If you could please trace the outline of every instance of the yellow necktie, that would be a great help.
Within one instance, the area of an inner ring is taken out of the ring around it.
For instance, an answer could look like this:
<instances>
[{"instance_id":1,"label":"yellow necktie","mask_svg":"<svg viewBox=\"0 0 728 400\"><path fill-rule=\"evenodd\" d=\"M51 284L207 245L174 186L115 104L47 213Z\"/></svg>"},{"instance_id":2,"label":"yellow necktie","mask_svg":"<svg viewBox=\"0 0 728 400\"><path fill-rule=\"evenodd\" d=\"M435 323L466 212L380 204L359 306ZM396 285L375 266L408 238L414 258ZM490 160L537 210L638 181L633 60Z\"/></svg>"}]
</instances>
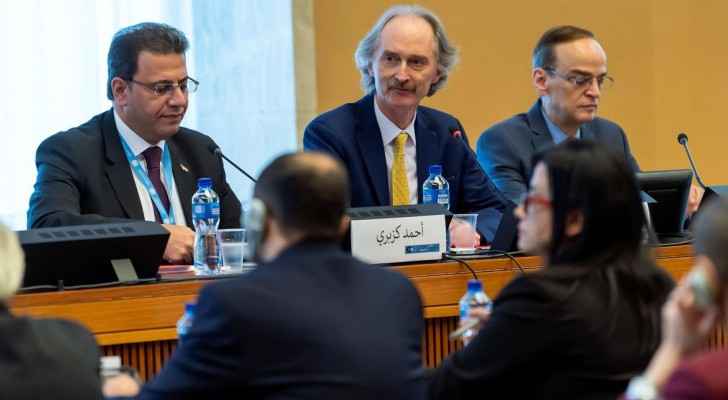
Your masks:
<instances>
[{"instance_id":1,"label":"yellow necktie","mask_svg":"<svg viewBox=\"0 0 728 400\"><path fill-rule=\"evenodd\" d=\"M404 149L408 136L406 132L401 132L396 138L394 144L394 156L391 174L391 182L392 204L393 206L404 205L409 205L409 197L410 197L406 170Z\"/></svg>"}]
</instances>

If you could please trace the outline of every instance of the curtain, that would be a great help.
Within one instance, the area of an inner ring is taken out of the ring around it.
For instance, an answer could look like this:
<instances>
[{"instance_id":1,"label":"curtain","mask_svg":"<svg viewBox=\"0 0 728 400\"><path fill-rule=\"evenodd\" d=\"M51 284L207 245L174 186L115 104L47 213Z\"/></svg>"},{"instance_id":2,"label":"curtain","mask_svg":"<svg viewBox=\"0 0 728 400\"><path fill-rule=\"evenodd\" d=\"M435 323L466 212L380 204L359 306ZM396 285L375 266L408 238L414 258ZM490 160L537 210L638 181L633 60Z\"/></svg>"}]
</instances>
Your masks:
<instances>
[{"instance_id":1,"label":"curtain","mask_svg":"<svg viewBox=\"0 0 728 400\"><path fill-rule=\"evenodd\" d=\"M187 63L189 75L201 82L198 92L190 95L190 104L183 125L210 135L226 154L255 176L268 161L278 154L296 149L296 107L292 15L292 0L67 0L61 1L1 0L0 5L0 46L4 59L0 66L3 94L0 98L0 122L2 126L0 157L1 183L7 195L0 196L0 221L14 229L25 229L28 201L35 178L35 150L41 141L54 133L76 126L112 106L106 98L106 56L112 36L118 29L143 21L165 22L185 32L190 42ZM229 182L245 206L253 185L236 171L226 166Z\"/></svg>"}]
</instances>

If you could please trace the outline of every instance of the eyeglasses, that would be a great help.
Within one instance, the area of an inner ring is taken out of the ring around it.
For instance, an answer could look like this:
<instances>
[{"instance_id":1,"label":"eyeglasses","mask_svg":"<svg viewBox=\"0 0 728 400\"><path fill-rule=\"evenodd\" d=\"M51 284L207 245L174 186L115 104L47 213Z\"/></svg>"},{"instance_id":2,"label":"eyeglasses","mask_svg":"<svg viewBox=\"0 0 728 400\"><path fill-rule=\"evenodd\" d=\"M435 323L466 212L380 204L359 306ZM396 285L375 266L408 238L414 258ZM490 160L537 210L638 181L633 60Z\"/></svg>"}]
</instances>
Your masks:
<instances>
[{"instance_id":1,"label":"eyeglasses","mask_svg":"<svg viewBox=\"0 0 728 400\"><path fill-rule=\"evenodd\" d=\"M535 204L540 205L544 207L551 208L552 206L552 201L545 197L541 195L530 193L526 193L521 196L519 203L524 209L524 211L528 211L530 206Z\"/></svg>"},{"instance_id":2,"label":"eyeglasses","mask_svg":"<svg viewBox=\"0 0 728 400\"><path fill-rule=\"evenodd\" d=\"M556 70L552 67L548 67L543 69L550 74L558 77L570 83L578 89L585 90L592 85L592 81L595 79L600 90L605 90L611 88L614 84L614 80L611 76L607 75L594 76L578 74L568 75L562 75L556 72Z\"/></svg>"},{"instance_id":3,"label":"eyeglasses","mask_svg":"<svg viewBox=\"0 0 728 400\"><path fill-rule=\"evenodd\" d=\"M177 87L184 93L194 93L197 89L200 83L191 77L187 77L177 82L163 81L148 83L139 82L133 79L127 80L128 82L137 84L153 92L158 98L172 94Z\"/></svg>"}]
</instances>

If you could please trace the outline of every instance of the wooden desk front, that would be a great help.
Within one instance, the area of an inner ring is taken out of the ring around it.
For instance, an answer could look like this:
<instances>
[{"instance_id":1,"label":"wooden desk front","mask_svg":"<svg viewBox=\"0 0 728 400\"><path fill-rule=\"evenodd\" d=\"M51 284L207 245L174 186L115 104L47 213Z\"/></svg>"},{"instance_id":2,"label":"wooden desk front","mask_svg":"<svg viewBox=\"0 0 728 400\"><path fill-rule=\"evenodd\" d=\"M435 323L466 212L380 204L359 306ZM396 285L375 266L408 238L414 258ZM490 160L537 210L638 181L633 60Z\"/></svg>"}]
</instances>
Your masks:
<instances>
[{"instance_id":1,"label":"wooden desk front","mask_svg":"<svg viewBox=\"0 0 728 400\"><path fill-rule=\"evenodd\" d=\"M176 345L176 322L182 313L184 303L195 299L200 288L210 280L193 280L180 282L166 282L143 285L61 292L49 292L17 295L10 302L13 313L44 317L59 317L79 321L94 333L105 354L120 355L124 364L137 368L144 379L148 379L161 369ZM447 336L457 325L458 301L466 289L466 281L472 277L465 267L453 261L395 266L391 268L408 277L418 289L423 300L426 329L423 341L423 359L426 365L435 366L446 356L460 347L459 343L450 342ZM519 272L513 261L507 258L466 260L484 283L487 293L493 298ZM688 246L663 247L656 250L657 262L677 280L692 266L692 248ZM526 271L541 268L542 264L538 257L516 257ZM716 346L722 346L727 342L722 329L714 340Z\"/></svg>"}]
</instances>

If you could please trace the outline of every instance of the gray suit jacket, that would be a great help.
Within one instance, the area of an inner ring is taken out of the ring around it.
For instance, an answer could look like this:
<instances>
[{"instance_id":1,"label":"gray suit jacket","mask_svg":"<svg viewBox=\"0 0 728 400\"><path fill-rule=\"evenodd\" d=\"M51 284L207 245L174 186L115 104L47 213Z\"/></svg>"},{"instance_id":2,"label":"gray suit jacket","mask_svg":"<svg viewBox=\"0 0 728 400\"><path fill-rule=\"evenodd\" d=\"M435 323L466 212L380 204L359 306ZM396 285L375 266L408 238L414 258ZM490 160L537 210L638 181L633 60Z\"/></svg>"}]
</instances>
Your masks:
<instances>
[{"instance_id":1,"label":"gray suit jacket","mask_svg":"<svg viewBox=\"0 0 728 400\"><path fill-rule=\"evenodd\" d=\"M532 158L536 153L554 146L554 141L548 129L541 110L541 101L539 98L527 113L522 113L492 126L481 135L477 143L477 158L481 165L498 189L511 201L518 202L521 196L526 192L528 180L532 172ZM581 126L581 138L601 143L613 152L624 157L634 171L639 171L639 167L630 150L626 136L621 127L610 121L597 117L592 121Z\"/></svg>"}]
</instances>

